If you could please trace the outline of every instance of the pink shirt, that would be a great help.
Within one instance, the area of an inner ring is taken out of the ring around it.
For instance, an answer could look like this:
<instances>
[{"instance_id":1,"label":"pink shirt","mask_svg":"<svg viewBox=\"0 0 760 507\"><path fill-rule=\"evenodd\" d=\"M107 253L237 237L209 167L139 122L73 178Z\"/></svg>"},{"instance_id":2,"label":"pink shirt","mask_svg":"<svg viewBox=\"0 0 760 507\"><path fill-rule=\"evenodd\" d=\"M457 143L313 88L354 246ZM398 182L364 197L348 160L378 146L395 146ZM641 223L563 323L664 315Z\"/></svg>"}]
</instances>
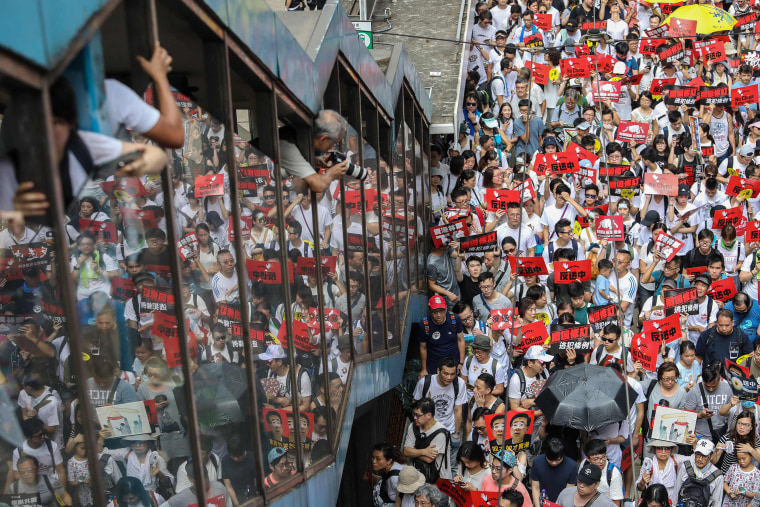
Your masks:
<instances>
[{"instance_id":1,"label":"pink shirt","mask_svg":"<svg viewBox=\"0 0 760 507\"><path fill-rule=\"evenodd\" d=\"M506 485L503 483L506 481L502 481L502 489L499 491L498 486L493 480L493 476L490 474L483 478L480 490L487 492L497 491L501 492L509 488L512 484ZM533 503L524 484L518 481L515 489L523 495L524 500L523 507L532 507ZM513 477L511 477L513 481L517 480Z\"/></svg>"}]
</instances>

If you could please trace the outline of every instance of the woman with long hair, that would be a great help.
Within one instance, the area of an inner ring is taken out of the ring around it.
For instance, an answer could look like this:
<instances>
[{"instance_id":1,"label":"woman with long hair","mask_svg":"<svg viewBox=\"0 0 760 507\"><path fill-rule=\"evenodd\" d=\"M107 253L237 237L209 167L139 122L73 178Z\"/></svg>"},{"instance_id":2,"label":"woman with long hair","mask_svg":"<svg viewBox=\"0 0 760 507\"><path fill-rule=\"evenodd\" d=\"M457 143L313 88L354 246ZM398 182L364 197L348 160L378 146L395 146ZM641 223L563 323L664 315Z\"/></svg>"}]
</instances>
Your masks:
<instances>
[{"instance_id":1,"label":"woman with long hair","mask_svg":"<svg viewBox=\"0 0 760 507\"><path fill-rule=\"evenodd\" d=\"M661 484L653 484L648 486L642 495L639 507L667 507L671 504L669 500L668 490Z\"/></svg>"},{"instance_id":2,"label":"woman with long hair","mask_svg":"<svg viewBox=\"0 0 760 507\"><path fill-rule=\"evenodd\" d=\"M480 490L483 479L491 473L484 453L482 449L477 443L471 441L467 441L462 443L457 454L457 473L453 480L464 484L459 486L466 491L476 491Z\"/></svg>"},{"instance_id":3,"label":"woman with long hair","mask_svg":"<svg viewBox=\"0 0 760 507\"><path fill-rule=\"evenodd\" d=\"M659 125L654 114L654 110L652 106L654 102L651 92L649 90L640 92L639 97L639 107L633 110L631 114L632 121L639 123L646 123L650 125L649 132L647 136L647 141L650 141L659 134Z\"/></svg>"},{"instance_id":4,"label":"woman with long hair","mask_svg":"<svg viewBox=\"0 0 760 507\"><path fill-rule=\"evenodd\" d=\"M109 505L121 507L156 507L165 500L156 493L146 491L141 481L135 477L125 476L118 481L115 490L115 498Z\"/></svg>"},{"instance_id":5,"label":"woman with long hair","mask_svg":"<svg viewBox=\"0 0 760 507\"><path fill-rule=\"evenodd\" d=\"M217 257L221 248L211 239L210 230L207 224L203 223L199 223L195 228L196 233L199 241L199 250L198 252L199 262L204 268L211 279L220 269ZM211 290L211 282L201 282L201 288L205 290Z\"/></svg>"},{"instance_id":6,"label":"woman with long hair","mask_svg":"<svg viewBox=\"0 0 760 507\"><path fill-rule=\"evenodd\" d=\"M727 433L721 437L716 446L712 458L712 462L717 465L722 455L723 461L721 467L721 471L725 475L733 464L738 463L736 452L745 452L751 454L754 460L760 460L760 453L758 450L758 440L756 430L757 423L754 411L745 409L736 416L735 425L729 429ZM733 446L726 446L730 441Z\"/></svg>"}]
</instances>

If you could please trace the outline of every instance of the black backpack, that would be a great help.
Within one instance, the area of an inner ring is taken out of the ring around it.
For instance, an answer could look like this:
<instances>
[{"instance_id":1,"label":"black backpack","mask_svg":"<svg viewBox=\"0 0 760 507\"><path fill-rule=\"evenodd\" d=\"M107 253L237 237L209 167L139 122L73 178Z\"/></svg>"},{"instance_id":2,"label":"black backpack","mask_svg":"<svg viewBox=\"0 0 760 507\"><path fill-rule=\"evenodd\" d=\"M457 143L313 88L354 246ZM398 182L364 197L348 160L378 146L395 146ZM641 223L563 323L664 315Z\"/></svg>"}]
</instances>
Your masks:
<instances>
[{"instance_id":1,"label":"black backpack","mask_svg":"<svg viewBox=\"0 0 760 507\"><path fill-rule=\"evenodd\" d=\"M709 475L703 479L697 478L690 460L685 462L687 478L682 485L678 495L678 504L687 507L701 507L709 505L711 496L710 487L711 482L721 475L720 471L716 469Z\"/></svg>"},{"instance_id":2,"label":"black backpack","mask_svg":"<svg viewBox=\"0 0 760 507\"><path fill-rule=\"evenodd\" d=\"M103 487L107 498L111 495L115 494L115 483L112 476L105 471L105 468L108 464L109 460L111 460L111 455L107 453L103 453L99 460L103 482ZM127 477L126 465L120 461L113 460L120 472L122 477Z\"/></svg>"},{"instance_id":3,"label":"black backpack","mask_svg":"<svg viewBox=\"0 0 760 507\"><path fill-rule=\"evenodd\" d=\"M399 476L401 470L395 469L382 475L381 479L380 492L380 496L381 500L385 503L393 503L393 500L390 499L387 488L387 482L390 478L395 476ZM397 491L397 495L399 494Z\"/></svg>"},{"instance_id":4,"label":"black backpack","mask_svg":"<svg viewBox=\"0 0 760 507\"><path fill-rule=\"evenodd\" d=\"M418 471L424 475L426 484L435 484L440 477L440 470L449 467L449 458L450 436L449 431L444 428L440 428L423 437L419 427L415 424L412 425L415 437L415 449L426 449L438 434L443 433L445 437L446 443L443 450L438 453L443 454L444 458L441 462L441 466L436 466L437 457L433 462L428 463L420 459L414 459L414 466Z\"/></svg>"}]
</instances>

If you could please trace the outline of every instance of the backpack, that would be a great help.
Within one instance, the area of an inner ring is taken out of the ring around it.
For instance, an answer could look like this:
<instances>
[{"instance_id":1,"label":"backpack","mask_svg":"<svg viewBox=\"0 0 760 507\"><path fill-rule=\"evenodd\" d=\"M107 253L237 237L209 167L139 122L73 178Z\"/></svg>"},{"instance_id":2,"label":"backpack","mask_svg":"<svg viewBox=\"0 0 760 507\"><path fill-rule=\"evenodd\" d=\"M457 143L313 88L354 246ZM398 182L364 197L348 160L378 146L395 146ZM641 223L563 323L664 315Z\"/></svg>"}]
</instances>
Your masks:
<instances>
[{"instance_id":1,"label":"backpack","mask_svg":"<svg viewBox=\"0 0 760 507\"><path fill-rule=\"evenodd\" d=\"M396 476L399 476L400 470L394 469L385 474L382 475L380 489L380 496L381 500L385 503L393 503L388 494L386 484L389 478Z\"/></svg>"},{"instance_id":2,"label":"backpack","mask_svg":"<svg viewBox=\"0 0 760 507\"><path fill-rule=\"evenodd\" d=\"M687 478L682 485L678 495L678 503L686 507L700 507L709 505L711 496L710 487L711 482L721 475L720 471L716 469L709 475L703 479L697 479L693 466L689 460L685 462Z\"/></svg>"},{"instance_id":3,"label":"backpack","mask_svg":"<svg viewBox=\"0 0 760 507\"><path fill-rule=\"evenodd\" d=\"M429 339L430 335L430 323L429 319L426 315L422 320L424 330L426 339ZM453 329L456 330L458 321L458 317L455 313L450 311L449 315Z\"/></svg>"},{"instance_id":4,"label":"backpack","mask_svg":"<svg viewBox=\"0 0 760 507\"><path fill-rule=\"evenodd\" d=\"M527 384L525 375L521 368L517 368L513 371L518 377L520 384L520 391L521 395L525 394ZM545 370L538 374L539 379L545 380L547 377Z\"/></svg>"},{"instance_id":5,"label":"backpack","mask_svg":"<svg viewBox=\"0 0 760 507\"><path fill-rule=\"evenodd\" d=\"M425 376L423 383L423 389L422 393L421 398L425 398L429 391L431 385L432 379L432 373ZM458 398L460 386L459 385L459 378L458 376L452 384L454 388L454 406L456 403L456 399Z\"/></svg>"},{"instance_id":6,"label":"backpack","mask_svg":"<svg viewBox=\"0 0 760 507\"><path fill-rule=\"evenodd\" d=\"M507 102L506 97L507 92L508 94L508 88L504 77L501 73L492 75L492 79L488 81L487 88L489 95L489 108L494 109L498 104L496 97L493 93L493 89L492 86L495 80L501 79L504 84L505 96L504 102Z\"/></svg>"},{"instance_id":7,"label":"backpack","mask_svg":"<svg viewBox=\"0 0 760 507\"><path fill-rule=\"evenodd\" d=\"M447 429L441 428L423 437L419 427L415 424L412 426L415 438L415 449L424 449L430 446L431 441L439 434L443 433L445 437L446 443L443 450L439 451L439 455L443 453L444 458L441 462L441 466L436 466L437 457L432 463L428 463L420 459L414 459L414 466L418 471L424 475L426 484L435 484L440 477L440 471L449 467L449 457L450 435Z\"/></svg>"},{"instance_id":8,"label":"backpack","mask_svg":"<svg viewBox=\"0 0 760 507\"><path fill-rule=\"evenodd\" d=\"M113 481L113 477L104 470L110 460L112 459L111 455L107 453L103 453L100 458L99 461L103 483L103 487L107 497L108 497L114 494L116 483ZM119 469L122 477L127 477L126 465L120 461L113 460Z\"/></svg>"},{"instance_id":9,"label":"backpack","mask_svg":"<svg viewBox=\"0 0 760 507\"><path fill-rule=\"evenodd\" d=\"M554 246L554 242L550 240L548 247L548 252L549 262L553 262ZM578 248L578 243L575 239L571 239L571 247L573 250L575 254L577 260Z\"/></svg>"},{"instance_id":10,"label":"backpack","mask_svg":"<svg viewBox=\"0 0 760 507\"><path fill-rule=\"evenodd\" d=\"M474 356L475 355L470 355L466 358L465 363L465 372L469 373L469 369L472 363ZM498 364L496 360L497 359L492 358L491 365L491 369L493 372L494 377L497 370L497 366Z\"/></svg>"},{"instance_id":11,"label":"backpack","mask_svg":"<svg viewBox=\"0 0 760 507\"><path fill-rule=\"evenodd\" d=\"M605 352L604 346L600 344L597 348L595 352L595 357L597 365L599 365L602 358ZM621 362L626 363L628 358L628 352L627 348L623 348L623 353L621 356ZM623 363L623 368L627 367Z\"/></svg>"}]
</instances>

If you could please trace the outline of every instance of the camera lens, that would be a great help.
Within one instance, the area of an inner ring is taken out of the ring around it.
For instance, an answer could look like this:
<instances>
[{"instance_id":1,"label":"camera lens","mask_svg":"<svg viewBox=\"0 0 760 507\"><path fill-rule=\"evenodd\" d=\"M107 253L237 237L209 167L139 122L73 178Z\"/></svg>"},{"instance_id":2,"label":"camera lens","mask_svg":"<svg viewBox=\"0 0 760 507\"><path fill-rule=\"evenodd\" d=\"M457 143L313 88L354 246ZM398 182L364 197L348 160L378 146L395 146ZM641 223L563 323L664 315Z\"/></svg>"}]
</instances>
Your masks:
<instances>
[{"instance_id":1,"label":"camera lens","mask_svg":"<svg viewBox=\"0 0 760 507\"><path fill-rule=\"evenodd\" d=\"M349 162L346 174L360 180L366 179L368 172L366 168L350 163Z\"/></svg>"}]
</instances>

